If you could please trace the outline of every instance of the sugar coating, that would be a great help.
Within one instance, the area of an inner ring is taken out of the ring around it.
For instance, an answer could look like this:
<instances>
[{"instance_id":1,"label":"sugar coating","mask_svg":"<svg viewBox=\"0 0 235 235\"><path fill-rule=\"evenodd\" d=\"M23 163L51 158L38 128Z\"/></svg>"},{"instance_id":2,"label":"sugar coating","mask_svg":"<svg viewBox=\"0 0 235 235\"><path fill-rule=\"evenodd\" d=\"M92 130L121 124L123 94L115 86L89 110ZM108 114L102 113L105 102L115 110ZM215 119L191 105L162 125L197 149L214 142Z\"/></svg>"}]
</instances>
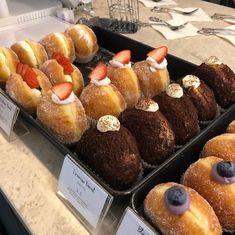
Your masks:
<instances>
[{"instance_id":1,"label":"sugar coating","mask_svg":"<svg viewBox=\"0 0 235 235\"><path fill-rule=\"evenodd\" d=\"M210 204L213 208L221 223L222 227L228 230L235 230L235 183L228 185L222 184L212 179L212 169L213 165L223 160L223 159L215 157L208 157L199 160L191 165L187 170L184 175L183 179L183 183L187 186L192 188L202 195Z\"/></svg>"},{"instance_id":2,"label":"sugar coating","mask_svg":"<svg viewBox=\"0 0 235 235\"><path fill-rule=\"evenodd\" d=\"M191 201L190 208L182 215L175 215L170 212L165 206L164 199L164 194L167 189L175 185L180 185L175 183L164 183L156 186L150 191L146 198L144 202L144 210L146 215L155 226L165 235L185 235L194 234L207 235L211 234L216 235L222 234L221 228L217 218L214 212L211 207L206 200L201 197L197 192L192 189L185 187L184 188L189 194Z\"/></svg>"},{"instance_id":3,"label":"sugar coating","mask_svg":"<svg viewBox=\"0 0 235 235\"><path fill-rule=\"evenodd\" d=\"M215 137L208 141L203 148L201 156L203 157L212 156L223 158L225 160L229 160L235 163L235 133L227 133Z\"/></svg>"}]
</instances>

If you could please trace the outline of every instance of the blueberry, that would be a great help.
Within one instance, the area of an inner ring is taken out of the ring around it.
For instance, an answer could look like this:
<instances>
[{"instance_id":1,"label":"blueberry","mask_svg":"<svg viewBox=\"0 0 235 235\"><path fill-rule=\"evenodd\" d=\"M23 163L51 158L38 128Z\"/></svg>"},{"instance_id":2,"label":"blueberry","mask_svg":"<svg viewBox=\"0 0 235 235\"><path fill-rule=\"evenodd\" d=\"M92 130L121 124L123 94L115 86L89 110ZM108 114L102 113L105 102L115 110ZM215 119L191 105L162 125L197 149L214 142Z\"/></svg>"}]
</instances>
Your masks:
<instances>
[{"instance_id":1,"label":"blueberry","mask_svg":"<svg viewBox=\"0 0 235 235\"><path fill-rule=\"evenodd\" d=\"M219 162L216 167L216 169L218 173L221 177L225 177L229 178L235 176L235 165L230 161L224 161L226 160Z\"/></svg>"},{"instance_id":2,"label":"blueberry","mask_svg":"<svg viewBox=\"0 0 235 235\"><path fill-rule=\"evenodd\" d=\"M185 204L185 203L187 199L187 193L182 187L176 186L172 186L174 187L169 188L166 193L167 201L168 199L169 204L176 206L179 206Z\"/></svg>"}]
</instances>

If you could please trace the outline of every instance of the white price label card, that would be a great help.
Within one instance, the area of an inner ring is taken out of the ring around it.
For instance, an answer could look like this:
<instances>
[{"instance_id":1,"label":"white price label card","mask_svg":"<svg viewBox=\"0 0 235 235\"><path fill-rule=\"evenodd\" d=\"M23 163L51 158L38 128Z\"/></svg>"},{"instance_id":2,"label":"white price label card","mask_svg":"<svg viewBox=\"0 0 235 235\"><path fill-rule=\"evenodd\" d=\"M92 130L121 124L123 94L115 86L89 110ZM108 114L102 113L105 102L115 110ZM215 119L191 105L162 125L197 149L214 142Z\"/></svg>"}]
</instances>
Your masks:
<instances>
[{"instance_id":1,"label":"white price label card","mask_svg":"<svg viewBox=\"0 0 235 235\"><path fill-rule=\"evenodd\" d=\"M70 156L71 155L66 155L64 160L59 179L58 194L63 196L63 197L71 205L74 212L74 208L79 215L79 219L82 215L83 221L91 231L97 230L102 220L106 214L112 202L113 198L108 192L104 189L81 168Z\"/></svg>"},{"instance_id":2,"label":"white price label card","mask_svg":"<svg viewBox=\"0 0 235 235\"><path fill-rule=\"evenodd\" d=\"M118 227L116 234L117 235L129 234L132 235L156 235L156 232L154 231L149 227L145 223L131 208L127 208Z\"/></svg>"},{"instance_id":3,"label":"white price label card","mask_svg":"<svg viewBox=\"0 0 235 235\"><path fill-rule=\"evenodd\" d=\"M8 137L9 138L11 134L12 130L17 119L19 113L19 109L4 93L4 91L0 90L0 127L5 133Z\"/></svg>"}]
</instances>

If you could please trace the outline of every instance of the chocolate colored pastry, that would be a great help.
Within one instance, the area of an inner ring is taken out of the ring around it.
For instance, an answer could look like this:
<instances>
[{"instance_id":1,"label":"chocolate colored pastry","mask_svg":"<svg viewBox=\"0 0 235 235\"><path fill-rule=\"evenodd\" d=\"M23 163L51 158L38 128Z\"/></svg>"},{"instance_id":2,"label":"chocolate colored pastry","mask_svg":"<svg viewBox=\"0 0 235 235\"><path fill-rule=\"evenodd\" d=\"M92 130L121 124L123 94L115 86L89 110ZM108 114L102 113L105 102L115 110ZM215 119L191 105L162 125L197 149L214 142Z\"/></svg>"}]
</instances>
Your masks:
<instances>
[{"instance_id":1,"label":"chocolate colored pastry","mask_svg":"<svg viewBox=\"0 0 235 235\"><path fill-rule=\"evenodd\" d=\"M178 84L173 83L168 86L167 91L161 93L153 98L159 105L160 110L167 119L171 125L173 129L175 136L175 141L177 145L183 145L189 140L197 134L198 126L198 118L197 111L190 99L183 93L182 87Z\"/></svg>"},{"instance_id":2,"label":"chocolate colored pastry","mask_svg":"<svg viewBox=\"0 0 235 235\"><path fill-rule=\"evenodd\" d=\"M91 128L86 131L78 143L76 148L76 152L80 158L81 158L99 175L112 187L120 190L125 189L129 187L135 183L140 173L140 169L141 165L140 158L136 142L134 138L129 131L125 127L121 126L117 118L113 116L109 115L105 115L98 120L97 127L96 129Z\"/></svg>"},{"instance_id":3,"label":"chocolate colored pastry","mask_svg":"<svg viewBox=\"0 0 235 235\"><path fill-rule=\"evenodd\" d=\"M209 121L211 120L215 117L217 109L217 106L213 91L208 87L204 81L193 75L188 75L183 78L179 80L180 85L184 88L184 92L190 99L193 103L196 109L197 109L198 117L199 121Z\"/></svg>"},{"instance_id":4,"label":"chocolate colored pastry","mask_svg":"<svg viewBox=\"0 0 235 235\"><path fill-rule=\"evenodd\" d=\"M234 133L235 135L235 120L233 120L229 125L227 129L227 132L230 133Z\"/></svg>"},{"instance_id":5,"label":"chocolate colored pastry","mask_svg":"<svg viewBox=\"0 0 235 235\"><path fill-rule=\"evenodd\" d=\"M226 160L230 160L234 162L235 164L235 134L231 133L225 133L227 134L222 134L213 138L207 142L203 148L201 155L201 157L204 157L213 156L222 158Z\"/></svg>"},{"instance_id":6,"label":"chocolate colored pastry","mask_svg":"<svg viewBox=\"0 0 235 235\"><path fill-rule=\"evenodd\" d=\"M185 173L183 179L183 184L194 189L208 201L213 208L224 230L235 231L235 181L235 166L232 162L223 160L223 159L215 157L208 157L206 158L200 159L189 167Z\"/></svg>"},{"instance_id":7,"label":"chocolate colored pastry","mask_svg":"<svg viewBox=\"0 0 235 235\"><path fill-rule=\"evenodd\" d=\"M217 57L213 56L211 56L203 63L198 67L194 73L194 75L198 76L201 80L204 80L207 84L209 86L213 89L217 103L223 108L227 108L232 105L235 101L235 75L233 71L226 65L221 62Z\"/></svg>"},{"instance_id":8,"label":"chocolate colored pastry","mask_svg":"<svg viewBox=\"0 0 235 235\"><path fill-rule=\"evenodd\" d=\"M161 164L165 160L173 153L174 149L174 134L172 129L168 121L159 110L158 104L150 99L145 98L140 100L134 108L125 110L126 111L122 112L119 118L122 125L126 127L134 136L137 142L141 156L145 162L155 165Z\"/></svg>"},{"instance_id":9,"label":"chocolate colored pastry","mask_svg":"<svg viewBox=\"0 0 235 235\"><path fill-rule=\"evenodd\" d=\"M152 223L155 227L159 229L163 235L221 235L222 233L221 227L217 217L214 212L212 208L205 199L192 189L188 187L178 184L172 182L168 183L163 183L156 186L150 191L145 199L144 204L144 212L147 217Z\"/></svg>"}]
</instances>

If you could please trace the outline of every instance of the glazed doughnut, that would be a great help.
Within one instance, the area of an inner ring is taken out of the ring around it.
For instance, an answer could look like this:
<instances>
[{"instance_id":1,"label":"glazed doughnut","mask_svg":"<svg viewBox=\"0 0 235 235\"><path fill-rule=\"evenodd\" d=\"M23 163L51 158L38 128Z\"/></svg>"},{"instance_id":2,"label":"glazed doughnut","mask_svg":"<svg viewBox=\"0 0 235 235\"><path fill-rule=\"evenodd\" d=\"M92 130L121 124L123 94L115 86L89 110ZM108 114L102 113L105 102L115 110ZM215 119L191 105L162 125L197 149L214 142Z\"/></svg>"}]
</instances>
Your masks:
<instances>
[{"instance_id":1,"label":"glazed doughnut","mask_svg":"<svg viewBox=\"0 0 235 235\"><path fill-rule=\"evenodd\" d=\"M224 230L235 231L235 189L235 166L232 162L226 161L220 158L214 157L208 157L206 158L200 159L189 167L185 173L183 179L183 184L194 189L208 201L213 208Z\"/></svg>"},{"instance_id":2,"label":"glazed doughnut","mask_svg":"<svg viewBox=\"0 0 235 235\"><path fill-rule=\"evenodd\" d=\"M7 80L11 74L16 72L16 67L19 61L19 60L16 54L11 49L3 47L0 47L0 86L2 86L4 87Z\"/></svg>"},{"instance_id":3,"label":"glazed doughnut","mask_svg":"<svg viewBox=\"0 0 235 235\"><path fill-rule=\"evenodd\" d=\"M212 156L219 157L225 160L230 160L234 162L235 164L235 133L225 133L227 134L222 134L213 138L207 142L203 148L201 155L201 157L205 157Z\"/></svg>"},{"instance_id":4,"label":"glazed doughnut","mask_svg":"<svg viewBox=\"0 0 235 235\"><path fill-rule=\"evenodd\" d=\"M145 214L152 224L161 231L163 235L210 235L221 235L222 233L220 224L216 215L212 208L204 198L200 196L197 192L190 188L182 185L170 182L157 185L149 192L145 199L144 204L144 210Z\"/></svg>"},{"instance_id":5,"label":"glazed doughnut","mask_svg":"<svg viewBox=\"0 0 235 235\"><path fill-rule=\"evenodd\" d=\"M64 56L69 58L72 63L75 59L75 52L74 45L72 40L67 34L60 32L56 32L46 35L42 40L41 38L40 42L44 47L48 55L48 56L50 60L55 52L62 53Z\"/></svg>"},{"instance_id":6,"label":"glazed doughnut","mask_svg":"<svg viewBox=\"0 0 235 235\"><path fill-rule=\"evenodd\" d=\"M66 29L65 33L70 36L73 41L75 49L76 55L76 61L80 63L86 63L92 60L93 58L96 54L99 48L97 43L97 39L96 36L92 30L92 29L85 25L80 24L76 24Z\"/></svg>"},{"instance_id":7,"label":"glazed doughnut","mask_svg":"<svg viewBox=\"0 0 235 235\"><path fill-rule=\"evenodd\" d=\"M47 54L44 48L41 44L29 39L25 39L25 40L14 43L11 47L11 48L18 56L18 57L22 63L27 64L31 67L36 68L40 68L41 66L48 58Z\"/></svg>"}]
</instances>

